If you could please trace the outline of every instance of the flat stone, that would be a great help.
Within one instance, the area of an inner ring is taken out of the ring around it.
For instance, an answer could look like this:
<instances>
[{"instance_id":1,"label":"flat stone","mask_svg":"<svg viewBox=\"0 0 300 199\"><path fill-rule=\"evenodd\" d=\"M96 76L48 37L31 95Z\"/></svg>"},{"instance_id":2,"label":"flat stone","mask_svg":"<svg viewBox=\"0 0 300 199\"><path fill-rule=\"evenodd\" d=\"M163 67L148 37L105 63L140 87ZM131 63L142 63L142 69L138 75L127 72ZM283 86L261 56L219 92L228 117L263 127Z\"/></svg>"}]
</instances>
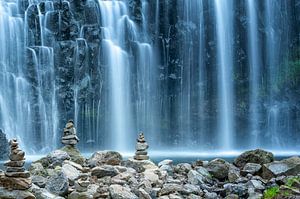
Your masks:
<instances>
[{"instance_id":1,"label":"flat stone","mask_svg":"<svg viewBox=\"0 0 300 199\"><path fill-rule=\"evenodd\" d=\"M32 183L31 179L29 178L20 178L8 177L4 175L0 175L0 186L8 189L19 190L25 190L30 188Z\"/></svg>"},{"instance_id":2,"label":"flat stone","mask_svg":"<svg viewBox=\"0 0 300 199\"><path fill-rule=\"evenodd\" d=\"M147 151L136 151L136 153L134 154L139 155L147 155Z\"/></svg>"},{"instance_id":3,"label":"flat stone","mask_svg":"<svg viewBox=\"0 0 300 199\"><path fill-rule=\"evenodd\" d=\"M19 161L8 161L4 163L4 166L9 167L23 167L25 163L25 161L23 160Z\"/></svg>"},{"instance_id":4,"label":"flat stone","mask_svg":"<svg viewBox=\"0 0 300 199\"><path fill-rule=\"evenodd\" d=\"M68 122L65 127L68 129L69 129L75 126L74 125L72 122Z\"/></svg>"},{"instance_id":5,"label":"flat stone","mask_svg":"<svg viewBox=\"0 0 300 199\"><path fill-rule=\"evenodd\" d=\"M149 156L145 155L136 155L135 154L134 159L139 160L149 160Z\"/></svg>"},{"instance_id":6,"label":"flat stone","mask_svg":"<svg viewBox=\"0 0 300 199\"><path fill-rule=\"evenodd\" d=\"M119 174L118 170L112 166L108 165L106 165L102 166L96 167L92 169L91 174L92 176L96 176L97 178L101 178L106 176L110 176L111 177L115 176Z\"/></svg>"},{"instance_id":7,"label":"flat stone","mask_svg":"<svg viewBox=\"0 0 300 199\"><path fill-rule=\"evenodd\" d=\"M63 135L62 140L69 140L74 139L79 140L79 138L74 134L70 135L64 136Z\"/></svg>"},{"instance_id":8,"label":"flat stone","mask_svg":"<svg viewBox=\"0 0 300 199\"><path fill-rule=\"evenodd\" d=\"M25 170L25 168L21 167L7 167L6 172L24 172Z\"/></svg>"},{"instance_id":9,"label":"flat stone","mask_svg":"<svg viewBox=\"0 0 300 199\"><path fill-rule=\"evenodd\" d=\"M112 199L138 199L138 198L135 194L131 192L129 188L123 187L124 186L114 184L109 187L109 191L111 195Z\"/></svg>"},{"instance_id":10,"label":"flat stone","mask_svg":"<svg viewBox=\"0 0 300 199\"><path fill-rule=\"evenodd\" d=\"M72 140L62 140L62 144L67 145L75 145L79 142L75 139L70 139Z\"/></svg>"},{"instance_id":11,"label":"flat stone","mask_svg":"<svg viewBox=\"0 0 300 199\"><path fill-rule=\"evenodd\" d=\"M137 142L136 146L136 150L139 151L146 151L148 148L149 147L147 143L146 142L144 143Z\"/></svg>"},{"instance_id":12,"label":"flat stone","mask_svg":"<svg viewBox=\"0 0 300 199\"><path fill-rule=\"evenodd\" d=\"M5 175L8 177L25 178L29 178L30 177L30 173L27 171L24 172L5 172Z\"/></svg>"}]
</instances>

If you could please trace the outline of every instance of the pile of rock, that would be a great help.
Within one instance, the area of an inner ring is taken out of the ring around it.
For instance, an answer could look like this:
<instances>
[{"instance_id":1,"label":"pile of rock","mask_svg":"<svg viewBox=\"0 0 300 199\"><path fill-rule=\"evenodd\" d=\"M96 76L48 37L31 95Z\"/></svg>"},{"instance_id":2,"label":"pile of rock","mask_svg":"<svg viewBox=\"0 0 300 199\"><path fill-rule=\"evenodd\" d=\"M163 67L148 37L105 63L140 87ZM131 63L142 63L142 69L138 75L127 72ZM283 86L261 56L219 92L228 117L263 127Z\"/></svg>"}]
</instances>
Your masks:
<instances>
[{"instance_id":1,"label":"pile of rock","mask_svg":"<svg viewBox=\"0 0 300 199\"><path fill-rule=\"evenodd\" d=\"M73 120L69 120L64 129L64 134L62 138L62 144L70 146L74 146L73 147L79 142L79 139L76 134L76 129L75 129Z\"/></svg>"},{"instance_id":2,"label":"pile of rock","mask_svg":"<svg viewBox=\"0 0 300 199\"><path fill-rule=\"evenodd\" d=\"M19 148L18 143L16 139L14 139L9 142L10 146L10 153L9 157L10 161L9 161L4 164L7 168L5 174L0 176L0 186L2 186L8 189L19 190L25 190L31 187L31 183L30 174L27 170L26 172L24 167L23 167L25 163L25 152L20 149Z\"/></svg>"},{"instance_id":3,"label":"pile of rock","mask_svg":"<svg viewBox=\"0 0 300 199\"><path fill-rule=\"evenodd\" d=\"M136 160L148 160L149 158L149 156L147 154L147 150L149 147L146 141L145 140L144 134L141 132L139 135L138 140L137 138L136 150L134 158Z\"/></svg>"}]
</instances>

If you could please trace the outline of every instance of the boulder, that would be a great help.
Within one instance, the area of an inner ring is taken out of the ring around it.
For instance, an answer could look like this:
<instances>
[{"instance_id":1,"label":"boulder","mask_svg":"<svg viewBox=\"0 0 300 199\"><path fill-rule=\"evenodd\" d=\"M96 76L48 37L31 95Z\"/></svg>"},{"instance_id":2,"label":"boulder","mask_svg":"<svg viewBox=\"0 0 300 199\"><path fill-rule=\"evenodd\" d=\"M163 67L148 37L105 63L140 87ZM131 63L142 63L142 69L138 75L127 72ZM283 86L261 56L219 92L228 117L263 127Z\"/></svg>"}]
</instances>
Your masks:
<instances>
[{"instance_id":1,"label":"boulder","mask_svg":"<svg viewBox=\"0 0 300 199\"><path fill-rule=\"evenodd\" d=\"M47 160L48 158L49 163L55 165L55 164L62 165L63 161L68 160L72 159L71 158L70 155L66 152L62 150L56 150L47 155ZM40 161L36 161L39 162L43 160L38 160Z\"/></svg>"},{"instance_id":2,"label":"boulder","mask_svg":"<svg viewBox=\"0 0 300 199\"><path fill-rule=\"evenodd\" d=\"M33 184L33 186L28 190L36 196L36 198L41 199L64 199L64 198L49 192L49 191L43 188L41 188Z\"/></svg>"},{"instance_id":3,"label":"boulder","mask_svg":"<svg viewBox=\"0 0 300 199\"><path fill-rule=\"evenodd\" d=\"M92 167L100 166L104 164L111 165L120 165L121 161L122 161L122 157L120 153L113 151L97 151L99 152L95 152L87 161L89 166Z\"/></svg>"},{"instance_id":4,"label":"boulder","mask_svg":"<svg viewBox=\"0 0 300 199\"><path fill-rule=\"evenodd\" d=\"M133 194L129 188L119 185L113 184L114 185L110 185L109 190L110 194L112 199L138 199L138 198L134 193Z\"/></svg>"},{"instance_id":5,"label":"boulder","mask_svg":"<svg viewBox=\"0 0 300 199\"><path fill-rule=\"evenodd\" d=\"M30 169L28 169L31 175L42 176L46 177L48 174L46 170L40 162L35 162L37 163L32 163L29 168Z\"/></svg>"},{"instance_id":6,"label":"boulder","mask_svg":"<svg viewBox=\"0 0 300 199\"><path fill-rule=\"evenodd\" d=\"M46 178L42 176L32 176L32 183L36 185L41 188L45 188L47 182L47 178Z\"/></svg>"},{"instance_id":7,"label":"boulder","mask_svg":"<svg viewBox=\"0 0 300 199\"><path fill-rule=\"evenodd\" d=\"M234 160L234 164L238 167L242 168L248 163L255 163L263 165L261 164L266 164L274 161L274 156L271 152L265 151L261 149L255 149L257 150L253 150L247 151L243 153Z\"/></svg>"},{"instance_id":8,"label":"boulder","mask_svg":"<svg viewBox=\"0 0 300 199\"><path fill-rule=\"evenodd\" d=\"M272 162L267 164L264 164L262 168L262 177L266 179L270 179L274 177L281 176L289 176L287 175L295 176L299 174L300 172L300 158L298 157L293 157L279 161Z\"/></svg>"},{"instance_id":9,"label":"boulder","mask_svg":"<svg viewBox=\"0 0 300 199\"><path fill-rule=\"evenodd\" d=\"M222 159L215 159L211 161L205 167L210 174L214 177L220 180L224 180L228 178L228 173L230 166L230 164L224 160Z\"/></svg>"},{"instance_id":10,"label":"boulder","mask_svg":"<svg viewBox=\"0 0 300 199\"><path fill-rule=\"evenodd\" d=\"M66 196L68 192L69 186L68 182L68 178L64 175L65 174L61 172L58 174L54 175L50 177L46 186L46 189L50 192L57 195L62 196Z\"/></svg>"},{"instance_id":11,"label":"boulder","mask_svg":"<svg viewBox=\"0 0 300 199\"><path fill-rule=\"evenodd\" d=\"M75 147L67 145L60 149L65 152L70 156L70 160L78 164L83 165L84 165L84 164L86 160L81 154L79 150Z\"/></svg>"},{"instance_id":12,"label":"boulder","mask_svg":"<svg viewBox=\"0 0 300 199\"><path fill-rule=\"evenodd\" d=\"M73 182L79 177L80 173L81 172L76 169L76 168L69 164L65 164L62 166L62 170L61 170L68 179L69 181Z\"/></svg>"},{"instance_id":13,"label":"boulder","mask_svg":"<svg viewBox=\"0 0 300 199\"><path fill-rule=\"evenodd\" d=\"M260 164L252 163L247 163L241 171L241 173L243 176L247 176L245 175L250 174L255 175L259 173L262 167Z\"/></svg>"},{"instance_id":14,"label":"boulder","mask_svg":"<svg viewBox=\"0 0 300 199\"><path fill-rule=\"evenodd\" d=\"M119 174L118 170L112 166L108 165L103 165L105 166L99 166L92 169L91 174L92 176L96 176L97 178L101 178L106 176L110 176L111 177L115 176Z\"/></svg>"},{"instance_id":15,"label":"boulder","mask_svg":"<svg viewBox=\"0 0 300 199\"><path fill-rule=\"evenodd\" d=\"M152 161L148 160L136 160L132 158L128 158L128 160L123 162L124 166L135 169L138 172L143 172L147 169L158 169L158 168Z\"/></svg>"}]
</instances>

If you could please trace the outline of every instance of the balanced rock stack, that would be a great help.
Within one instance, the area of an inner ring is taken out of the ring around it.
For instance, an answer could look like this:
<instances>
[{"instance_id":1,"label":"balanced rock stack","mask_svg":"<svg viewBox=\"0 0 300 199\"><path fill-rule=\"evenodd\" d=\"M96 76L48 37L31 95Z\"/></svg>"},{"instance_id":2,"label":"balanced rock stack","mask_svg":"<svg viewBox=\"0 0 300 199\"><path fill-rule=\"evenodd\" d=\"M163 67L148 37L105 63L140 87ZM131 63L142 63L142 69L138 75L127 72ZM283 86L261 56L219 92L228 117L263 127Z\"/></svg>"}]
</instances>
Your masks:
<instances>
[{"instance_id":1,"label":"balanced rock stack","mask_svg":"<svg viewBox=\"0 0 300 199\"><path fill-rule=\"evenodd\" d=\"M137 141L136 148L136 152L134 158L136 160L148 160L149 158L149 156L147 154L147 150L149 146L148 145L146 141L145 140L144 134L142 133L140 133L138 138Z\"/></svg>"},{"instance_id":2,"label":"balanced rock stack","mask_svg":"<svg viewBox=\"0 0 300 199\"><path fill-rule=\"evenodd\" d=\"M31 183L30 174L27 170L26 172L24 167L23 167L25 163L25 152L20 149L19 148L18 143L16 139L14 139L9 142L10 146L10 153L9 157L10 161L7 162L3 165L7 167L6 170L5 174L0 176L0 186L2 186L8 189L12 190L25 190L31 187Z\"/></svg>"},{"instance_id":3,"label":"balanced rock stack","mask_svg":"<svg viewBox=\"0 0 300 199\"><path fill-rule=\"evenodd\" d=\"M62 144L66 145L75 146L79 141L79 139L76 134L76 129L75 129L73 120L69 120L64 129L64 134L62 138Z\"/></svg>"}]
</instances>

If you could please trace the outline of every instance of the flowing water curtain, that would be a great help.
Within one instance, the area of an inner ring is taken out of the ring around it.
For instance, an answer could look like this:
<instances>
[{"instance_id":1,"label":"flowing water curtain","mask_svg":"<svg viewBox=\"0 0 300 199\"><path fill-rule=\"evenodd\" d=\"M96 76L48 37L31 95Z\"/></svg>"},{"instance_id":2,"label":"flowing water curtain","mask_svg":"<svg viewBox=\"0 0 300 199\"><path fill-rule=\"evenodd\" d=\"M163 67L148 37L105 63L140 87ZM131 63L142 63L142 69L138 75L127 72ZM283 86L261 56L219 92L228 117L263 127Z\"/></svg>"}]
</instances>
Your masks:
<instances>
[{"instance_id":1,"label":"flowing water curtain","mask_svg":"<svg viewBox=\"0 0 300 199\"><path fill-rule=\"evenodd\" d=\"M12 2L1 1L0 4L0 78L0 126L8 136L9 138L16 137L21 138L22 142L22 146L28 146L23 144L31 140L27 134L32 128L30 123L31 119L31 112L29 102L28 90L30 86L25 77L24 62L24 22L18 12L17 2L11 1Z\"/></svg>"}]
</instances>

